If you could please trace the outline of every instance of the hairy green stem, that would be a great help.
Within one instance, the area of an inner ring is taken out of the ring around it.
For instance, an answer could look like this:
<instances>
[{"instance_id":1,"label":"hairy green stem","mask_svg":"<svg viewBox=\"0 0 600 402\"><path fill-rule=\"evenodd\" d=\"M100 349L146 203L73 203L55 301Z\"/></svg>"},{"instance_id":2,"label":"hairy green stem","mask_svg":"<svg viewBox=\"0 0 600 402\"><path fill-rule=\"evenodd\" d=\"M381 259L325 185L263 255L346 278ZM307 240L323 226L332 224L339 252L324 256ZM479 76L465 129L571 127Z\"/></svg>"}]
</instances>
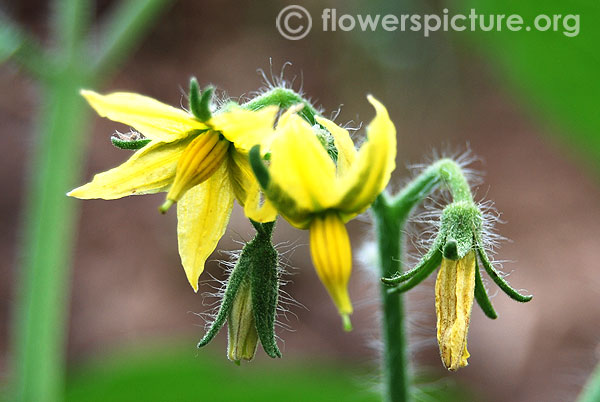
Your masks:
<instances>
[{"instance_id":1,"label":"hairy green stem","mask_svg":"<svg viewBox=\"0 0 600 402\"><path fill-rule=\"evenodd\" d=\"M451 193L454 201L472 201L470 188L461 168L456 162L450 159L441 159L427 168L396 195L392 197L385 193L379 196L372 206L375 223L379 257L379 272L381 277L388 278L403 272L402 262L403 260L402 249L404 242L402 238L407 220L414 207L421 202L439 185L444 185ZM393 402L404 402L409 400L410 396L409 366L407 360L407 337L405 325L405 314L402 292L389 292L389 287L381 284L380 294L381 294L383 315L382 322L384 386L387 400Z\"/></svg>"},{"instance_id":2,"label":"hairy green stem","mask_svg":"<svg viewBox=\"0 0 600 402\"><path fill-rule=\"evenodd\" d=\"M382 338L384 346L383 355L383 366L384 394L389 402L401 402L408 401L409 393L409 387L407 353L407 345L403 294L395 293L390 293L385 285L381 284L380 291L382 302ZM401 238L404 221L390 204L386 194L381 194L372 206L375 222L379 256L379 274L383 277L389 277L402 270L402 245Z\"/></svg>"}]
</instances>

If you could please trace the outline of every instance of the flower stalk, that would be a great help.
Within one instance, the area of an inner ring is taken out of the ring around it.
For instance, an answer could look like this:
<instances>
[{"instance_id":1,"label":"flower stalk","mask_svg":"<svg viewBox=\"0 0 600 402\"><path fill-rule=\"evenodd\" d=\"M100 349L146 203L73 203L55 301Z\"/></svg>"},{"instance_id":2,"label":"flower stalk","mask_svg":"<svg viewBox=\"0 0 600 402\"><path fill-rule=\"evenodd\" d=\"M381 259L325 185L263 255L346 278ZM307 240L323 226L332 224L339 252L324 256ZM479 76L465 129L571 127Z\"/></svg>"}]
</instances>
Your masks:
<instances>
[{"instance_id":1,"label":"flower stalk","mask_svg":"<svg viewBox=\"0 0 600 402\"><path fill-rule=\"evenodd\" d=\"M372 207L376 228L376 237L379 255L379 264L383 285L381 291L383 315L382 319L384 387L387 400L394 402L403 402L410 399L410 368L406 358L406 337L402 293L419 284L441 264L441 269L436 286L436 304L438 319L438 338L443 364L452 371L467 364L468 353L466 347L466 339L473 299L477 301L486 315L492 319L497 317L483 285L477 262L478 256L491 278L513 299L522 302L531 301L531 296L523 296L510 287L493 267L483 248L482 229L482 215L473 199L468 181L460 165L451 159L441 159L431 165L394 196L382 193ZM407 220L413 208L438 188L449 190L454 201L443 210L440 231L431 248L413 270L403 271L402 238Z\"/></svg>"}]
</instances>

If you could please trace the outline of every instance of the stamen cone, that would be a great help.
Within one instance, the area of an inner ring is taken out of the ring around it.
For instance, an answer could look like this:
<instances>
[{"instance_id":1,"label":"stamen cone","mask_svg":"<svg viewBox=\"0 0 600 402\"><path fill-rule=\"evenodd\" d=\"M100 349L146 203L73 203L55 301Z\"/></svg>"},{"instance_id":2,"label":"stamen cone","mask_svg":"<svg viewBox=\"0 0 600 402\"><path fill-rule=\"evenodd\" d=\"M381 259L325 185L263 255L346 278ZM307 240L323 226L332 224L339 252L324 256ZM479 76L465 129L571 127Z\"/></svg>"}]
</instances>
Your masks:
<instances>
[{"instance_id":1,"label":"stamen cone","mask_svg":"<svg viewBox=\"0 0 600 402\"><path fill-rule=\"evenodd\" d=\"M212 131L208 131L198 135L185 149L178 162L174 181L167 195L167 200L171 200L175 202L179 201L186 191L208 179L220 166L224 162L230 143L216 132Z\"/></svg>"}]
</instances>

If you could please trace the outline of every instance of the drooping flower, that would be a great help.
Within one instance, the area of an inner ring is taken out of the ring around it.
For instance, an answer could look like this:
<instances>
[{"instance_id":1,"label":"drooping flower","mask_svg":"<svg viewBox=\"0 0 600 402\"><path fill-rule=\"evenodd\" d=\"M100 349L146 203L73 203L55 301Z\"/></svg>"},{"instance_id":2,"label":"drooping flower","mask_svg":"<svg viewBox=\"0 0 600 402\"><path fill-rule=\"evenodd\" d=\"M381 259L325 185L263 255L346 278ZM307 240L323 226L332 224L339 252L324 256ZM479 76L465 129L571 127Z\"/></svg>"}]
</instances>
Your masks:
<instances>
[{"instance_id":1,"label":"drooping flower","mask_svg":"<svg viewBox=\"0 0 600 402\"><path fill-rule=\"evenodd\" d=\"M445 367L452 371L465 366L470 355L467 349L467 336L474 297L475 277L475 251L469 251L464 257L458 260L443 258L437 278L435 288L435 298L437 321L437 338L440 350L440 354Z\"/></svg>"},{"instance_id":2,"label":"drooping flower","mask_svg":"<svg viewBox=\"0 0 600 402\"><path fill-rule=\"evenodd\" d=\"M482 213L472 199L470 194L464 194L465 199L448 204L442 213L438 235L430 249L413 269L399 274L392 278L382 278L385 284L396 286L395 291L403 292L413 288L425 279L439 266L439 270L435 286L435 298L437 321L437 338L442 362L448 370L455 371L468 365L469 353L467 349L467 338L473 302L476 300L486 315L492 319L498 318L483 284L478 262L480 260L485 270L494 282L511 298L520 302L527 302L532 299L532 295L522 295L510 286L493 266L485 251L483 239L483 220Z\"/></svg>"},{"instance_id":3,"label":"drooping flower","mask_svg":"<svg viewBox=\"0 0 600 402\"><path fill-rule=\"evenodd\" d=\"M251 150L250 159L252 166L266 197L283 217L294 226L301 229L309 229L311 255L317 274L329 293L343 319L346 330L351 328L349 316L353 311L347 288L352 266L351 247L345 223L366 210L387 185L395 166L396 146L396 131L385 107L370 95L369 100L376 110L376 116L367 128L367 140L357 152L347 130L324 118L316 117L318 125L312 126L296 114L289 111L282 116L276 128L277 133L271 146L270 167L264 166L258 146ZM333 138L334 152L327 148L321 135L324 128Z\"/></svg>"},{"instance_id":4,"label":"drooping flower","mask_svg":"<svg viewBox=\"0 0 600 402\"><path fill-rule=\"evenodd\" d=\"M177 203L179 253L188 280L194 290L198 291L198 279L204 268L205 261L213 251L226 230L235 197L246 210L251 211L257 207L259 187L252 173L246 153L257 143L267 147L274 132L272 127L279 107L269 106L257 111L250 111L237 107L212 115L208 108L208 100L204 96L205 110L194 114L169 106L151 98L136 94L119 92L106 95L101 95L92 91L84 90L80 92L100 116L131 126L152 141L136 152L122 165L94 176L91 182L69 192L69 196L84 199L115 199L127 196L167 192L166 201L159 209L164 213L172 204ZM261 214L253 213L254 219L263 222L275 220L276 212L267 205L261 208Z\"/></svg>"}]
</instances>

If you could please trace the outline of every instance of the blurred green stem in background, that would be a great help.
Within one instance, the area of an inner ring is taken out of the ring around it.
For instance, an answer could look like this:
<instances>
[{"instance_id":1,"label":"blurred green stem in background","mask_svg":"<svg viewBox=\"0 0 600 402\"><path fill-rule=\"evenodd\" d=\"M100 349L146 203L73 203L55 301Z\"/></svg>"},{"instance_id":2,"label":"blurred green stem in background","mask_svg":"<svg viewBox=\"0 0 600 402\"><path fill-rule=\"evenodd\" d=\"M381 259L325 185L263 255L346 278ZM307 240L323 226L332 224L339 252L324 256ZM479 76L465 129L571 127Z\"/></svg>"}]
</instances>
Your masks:
<instances>
[{"instance_id":1,"label":"blurred green stem in background","mask_svg":"<svg viewBox=\"0 0 600 402\"><path fill-rule=\"evenodd\" d=\"M439 185L444 185L456 197L470 197L470 188L460 165L451 159L441 159L428 167L422 173L409 183L395 196L383 192L372 206L375 223L379 257L379 272L382 277L389 277L403 271L402 264L402 247L404 243L402 236L406 232L405 226L414 207L425 199ZM396 292L390 292L390 288L381 283L381 290L383 317L382 323L383 359L384 394L389 402L404 402L410 400L410 386L414 381L409 376L409 366L407 360L407 340L403 294Z\"/></svg>"},{"instance_id":2,"label":"blurred green stem in background","mask_svg":"<svg viewBox=\"0 0 600 402\"><path fill-rule=\"evenodd\" d=\"M90 48L91 39L88 35L93 8L88 0L57 0L54 5L53 28L54 42L60 45L51 52L46 52L30 37L4 15L0 13L0 62L11 58L40 83L40 114L37 118L37 133L28 171L29 185L23 223L24 238L21 251L13 340L14 346L14 400L20 401L51 402L63 400L68 307L70 290L71 260L74 237L74 222L77 215L76 204L65 196L66 192L76 184L80 177L82 168L81 158L87 142L88 121L86 109L78 91L83 87L98 84L116 64L125 59L129 51L141 38L169 0L122 1L100 30L99 49Z\"/></svg>"},{"instance_id":3,"label":"blurred green stem in background","mask_svg":"<svg viewBox=\"0 0 600 402\"><path fill-rule=\"evenodd\" d=\"M592 373L578 399L577 402L595 402L600 401L600 362L596 367L593 373Z\"/></svg>"}]
</instances>

